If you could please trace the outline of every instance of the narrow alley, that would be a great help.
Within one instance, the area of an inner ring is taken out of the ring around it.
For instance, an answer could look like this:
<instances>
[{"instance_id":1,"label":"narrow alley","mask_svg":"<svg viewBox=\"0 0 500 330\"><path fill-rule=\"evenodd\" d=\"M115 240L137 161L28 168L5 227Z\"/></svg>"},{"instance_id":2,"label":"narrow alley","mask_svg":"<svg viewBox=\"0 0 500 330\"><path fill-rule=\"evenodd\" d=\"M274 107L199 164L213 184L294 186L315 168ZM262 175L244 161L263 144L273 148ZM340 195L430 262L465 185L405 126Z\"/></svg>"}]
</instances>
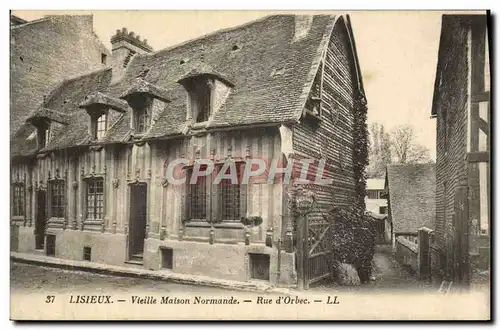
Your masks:
<instances>
[{"instance_id":1,"label":"narrow alley","mask_svg":"<svg viewBox=\"0 0 500 330\"><path fill-rule=\"evenodd\" d=\"M415 275L396 261L392 253L392 247L389 245L377 245L373 260L373 270L372 274L374 279L368 283L365 283L358 286L344 286L328 284L319 284L311 288L311 290L325 290L352 291L362 291L366 292L371 291L375 292L379 291L388 292L407 292L411 291L415 292L422 291L436 291L435 286L427 282L418 280Z\"/></svg>"}]
</instances>

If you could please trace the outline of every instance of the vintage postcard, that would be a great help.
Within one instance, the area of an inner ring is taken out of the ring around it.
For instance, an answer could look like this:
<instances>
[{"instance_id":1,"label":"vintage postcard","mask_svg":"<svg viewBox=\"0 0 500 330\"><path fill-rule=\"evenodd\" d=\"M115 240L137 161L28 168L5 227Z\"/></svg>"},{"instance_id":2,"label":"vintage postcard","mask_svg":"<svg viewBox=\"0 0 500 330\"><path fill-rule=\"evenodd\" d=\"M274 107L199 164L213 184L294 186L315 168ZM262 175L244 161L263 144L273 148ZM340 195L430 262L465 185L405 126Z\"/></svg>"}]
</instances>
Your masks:
<instances>
[{"instance_id":1,"label":"vintage postcard","mask_svg":"<svg viewBox=\"0 0 500 330\"><path fill-rule=\"evenodd\" d=\"M490 176L490 46L491 36L489 11L284 11L10 11L10 316L12 320L490 320L491 181Z\"/></svg>"}]
</instances>

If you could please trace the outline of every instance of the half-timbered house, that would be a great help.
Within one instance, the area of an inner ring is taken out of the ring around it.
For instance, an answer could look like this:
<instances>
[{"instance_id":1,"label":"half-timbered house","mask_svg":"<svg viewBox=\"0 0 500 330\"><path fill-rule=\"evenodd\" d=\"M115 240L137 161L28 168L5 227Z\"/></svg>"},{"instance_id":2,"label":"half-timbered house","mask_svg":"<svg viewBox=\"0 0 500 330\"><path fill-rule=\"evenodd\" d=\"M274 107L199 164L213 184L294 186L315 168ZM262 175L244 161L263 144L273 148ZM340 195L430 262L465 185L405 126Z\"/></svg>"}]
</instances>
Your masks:
<instances>
[{"instance_id":1,"label":"half-timbered house","mask_svg":"<svg viewBox=\"0 0 500 330\"><path fill-rule=\"evenodd\" d=\"M296 283L295 250L288 245L295 229L288 205L289 185L270 183L265 179L257 179L248 184L216 185L206 178L193 184L174 184L168 180L168 164L179 159L188 159L181 175L188 177L199 159L211 159L218 167L229 159L239 165L257 157L286 162L296 157L325 160L324 178L334 179L329 185L311 184L307 187L314 191L320 209L348 204L354 196L355 178L353 172L353 117L365 108L365 99L349 17L324 15L309 16L277 15L211 34L156 52L132 32L119 29L111 39L112 49L110 66L63 82L33 109L12 143L12 225L16 228L19 252L48 254L56 257L157 270L170 269L176 272L203 275L242 281L262 279L275 283ZM322 256L321 245L314 244L310 254L312 271L308 275L312 280L324 277L328 269L315 256ZM311 235L320 239L321 217L317 211L309 216ZM239 219L250 216L260 217L263 222L249 229Z\"/></svg>"},{"instance_id":2,"label":"half-timbered house","mask_svg":"<svg viewBox=\"0 0 500 330\"><path fill-rule=\"evenodd\" d=\"M469 284L471 277L477 270L489 270L490 236L490 137L490 75L488 31L486 15L443 15L437 68L432 109L432 115L437 121L436 197L436 223L434 237L432 264L433 268L432 273L442 278L462 284Z\"/></svg>"}]
</instances>

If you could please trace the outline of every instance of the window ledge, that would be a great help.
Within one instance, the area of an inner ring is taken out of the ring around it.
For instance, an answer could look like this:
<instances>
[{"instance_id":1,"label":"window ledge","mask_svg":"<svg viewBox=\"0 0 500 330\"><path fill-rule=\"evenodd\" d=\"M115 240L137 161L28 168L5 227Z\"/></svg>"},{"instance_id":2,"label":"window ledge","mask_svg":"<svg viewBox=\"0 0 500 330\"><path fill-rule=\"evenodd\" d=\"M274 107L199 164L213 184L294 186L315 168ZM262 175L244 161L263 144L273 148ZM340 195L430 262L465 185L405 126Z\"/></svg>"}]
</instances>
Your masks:
<instances>
[{"instance_id":1,"label":"window ledge","mask_svg":"<svg viewBox=\"0 0 500 330\"><path fill-rule=\"evenodd\" d=\"M242 224L238 222L223 222L221 223L214 223L213 225L214 228L219 228L238 229L242 229L244 228L243 224ZM209 228L213 226L209 222L202 221L190 221L185 223L186 228L187 227L196 227Z\"/></svg>"},{"instance_id":2,"label":"window ledge","mask_svg":"<svg viewBox=\"0 0 500 330\"><path fill-rule=\"evenodd\" d=\"M55 223L64 223L66 221L65 218L57 217L52 217L48 219L48 222Z\"/></svg>"},{"instance_id":3,"label":"window ledge","mask_svg":"<svg viewBox=\"0 0 500 330\"><path fill-rule=\"evenodd\" d=\"M205 122L196 122L192 124L191 128L194 129L205 129L208 125L208 121L203 121Z\"/></svg>"},{"instance_id":4,"label":"window ledge","mask_svg":"<svg viewBox=\"0 0 500 330\"><path fill-rule=\"evenodd\" d=\"M145 138L143 137L147 134L144 132L140 133L133 133L132 136L134 140L139 140L143 138Z\"/></svg>"},{"instance_id":5,"label":"window ledge","mask_svg":"<svg viewBox=\"0 0 500 330\"><path fill-rule=\"evenodd\" d=\"M24 220L25 218L25 216L23 215L15 215L10 218L13 220Z\"/></svg>"},{"instance_id":6,"label":"window ledge","mask_svg":"<svg viewBox=\"0 0 500 330\"><path fill-rule=\"evenodd\" d=\"M84 224L100 224L104 221L101 219L86 219L82 222L84 222Z\"/></svg>"}]
</instances>

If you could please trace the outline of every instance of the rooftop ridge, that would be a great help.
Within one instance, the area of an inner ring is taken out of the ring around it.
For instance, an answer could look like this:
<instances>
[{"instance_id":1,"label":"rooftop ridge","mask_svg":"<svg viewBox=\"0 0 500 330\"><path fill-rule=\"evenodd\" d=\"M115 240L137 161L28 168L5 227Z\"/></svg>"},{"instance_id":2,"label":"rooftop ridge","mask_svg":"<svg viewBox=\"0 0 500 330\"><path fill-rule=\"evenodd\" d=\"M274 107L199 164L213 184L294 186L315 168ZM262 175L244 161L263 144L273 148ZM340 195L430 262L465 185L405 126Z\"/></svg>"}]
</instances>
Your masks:
<instances>
[{"instance_id":1,"label":"rooftop ridge","mask_svg":"<svg viewBox=\"0 0 500 330\"><path fill-rule=\"evenodd\" d=\"M270 15L247 22L236 26L219 29L203 35L189 39L173 45L167 47L154 52L152 52L145 54L137 54L138 57L152 57L159 54L176 49L189 44L193 42L201 40L212 37L219 34L233 31L253 25L276 17L285 16L293 16L293 14L277 14L273 15Z\"/></svg>"}]
</instances>

